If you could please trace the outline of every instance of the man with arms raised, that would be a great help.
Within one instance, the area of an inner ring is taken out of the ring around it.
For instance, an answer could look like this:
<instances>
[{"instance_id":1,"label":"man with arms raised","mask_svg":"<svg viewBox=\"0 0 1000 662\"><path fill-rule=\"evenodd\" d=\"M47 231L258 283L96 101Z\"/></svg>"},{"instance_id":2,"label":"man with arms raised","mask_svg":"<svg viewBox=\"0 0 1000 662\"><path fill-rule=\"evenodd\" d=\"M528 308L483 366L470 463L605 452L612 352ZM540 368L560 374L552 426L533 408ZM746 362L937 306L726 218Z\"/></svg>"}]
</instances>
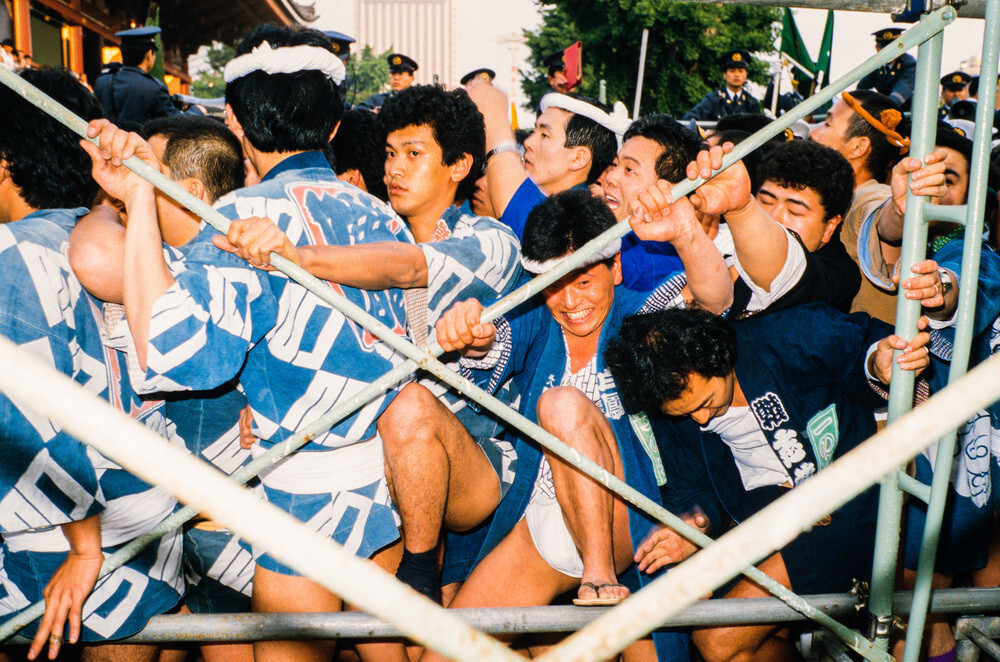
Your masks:
<instances>
[{"instance_id":1,"label":"man with arms raised","mask_svg":"<svg viewBox=\"0 0 1000 662\"><path fill-rule=\"evenodd\" d=\"M134 176L111 167L101 186L126 203L130 221L126 232L124 300L139 364L146 374L143 390L209 390L237 377L249 401L262 447L271 448L402 360L338 312L280 274L266 274L213 246L211 227L203 230L179 261L165 260L151 186ZM262 25L244 39L226 69L227 120L263 181L223 197L216 205L227 218L271 216L295 244L346 244L409 239L402 222L387 206L337 179L319 151L330 140L344 106L338 87L345 70L323 34L313 31ZM389 393L312 440L261 477L265 498L355 552L390 567L394 563L379 552L399 539L384 472L381 446L375 438L375 420L392 398ZM341 599L257 549L253 609L264 612L338 610ZM363 292L344 286L342 294L393 330L403 333L402 296L397 292ZM332 653L332 642L261 642L254 645L256 659L324 660ZM108 126L99 132L102 151L111 154L110 166L133 153L158 166L147 144Z\"/></svg>"}]
</instances>

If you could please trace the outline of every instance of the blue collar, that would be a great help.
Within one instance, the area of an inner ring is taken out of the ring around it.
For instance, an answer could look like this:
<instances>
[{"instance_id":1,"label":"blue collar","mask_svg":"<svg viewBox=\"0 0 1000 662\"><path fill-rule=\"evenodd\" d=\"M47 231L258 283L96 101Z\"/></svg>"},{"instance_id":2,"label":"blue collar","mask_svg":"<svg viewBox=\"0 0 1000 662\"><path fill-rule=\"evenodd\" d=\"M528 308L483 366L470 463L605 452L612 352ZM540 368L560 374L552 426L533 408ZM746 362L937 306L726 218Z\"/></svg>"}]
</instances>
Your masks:
<instances>
[{"instance_id":1,"label":"blue collar","mask_svg":"<svg viewBox=\"0 0 1000 662\"><path fill-rule=\"evenodd\" d=\"M287 171L311 168L322 168L330 170L330 165L320 151L307 151L290 156L281 161L276 165L262 178L262 182L268 181Z\"/></svg>"}]
</instances>

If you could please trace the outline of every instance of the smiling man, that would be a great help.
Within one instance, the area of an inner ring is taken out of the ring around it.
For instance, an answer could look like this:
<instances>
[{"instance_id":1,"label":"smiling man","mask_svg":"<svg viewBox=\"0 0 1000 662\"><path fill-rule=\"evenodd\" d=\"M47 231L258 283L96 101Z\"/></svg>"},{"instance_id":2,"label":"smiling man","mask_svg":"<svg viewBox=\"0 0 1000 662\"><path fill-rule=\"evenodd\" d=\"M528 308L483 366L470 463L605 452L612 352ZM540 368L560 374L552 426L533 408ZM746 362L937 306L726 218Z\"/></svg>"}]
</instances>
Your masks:
<instances>
[{"instance_id":1,"label":"smiling man","mask_svg":"<svg viewBox=\"0 0 1000 662\"><path fill-rule=\"evenodd\" d=\"M574 449L650 496L656 497L656 465L620 404L614 380L605 368L601 351L624 316L638 310L684 305L680 292L686 278L679 272L651 294L621 289L621 266L616 242L542 291L543 306L531 301L494 324L480 324L481 304L466 300L447 312L437 326L438 340L445 349L462 351L465 365L479 381L492 386L512 380L521 395L519 410ZM578 604L615 604L640 585L623 586L618 577L631 565L634 546L649 531L650 521L591 479L518 433L509 433L518 454L518 470L513 486L468 556L478 561L450 607L543 606L565 591L575 590ZM605 203L580 189L551 196L531 212L524 234L525 269L534 273L546 272L616 223ZM670 231L659 238L673 241L681 254L696 303L716 313L728 307L731 283L721 256L699 226L686 198L671 206ZM662 655L667 656L673 639L673 653L687 647L672 635L657 643Z\"/></svg>"},{"instance_id":2,"label":"smiling man","mask_svg":"<svg viewBox=\"0 0 1000 662\"><path fill-rule=\"evenodd\" d=\"M910 343L892 335L890 327L863 314L846 315L821 304L811 304L732 324L702 311L668 310L626 317L604 356L627 411L650 413L667 479L662 489L664 507L718 536L728 528L731 518L737 525L875 433L874 408L884 404L894 348L904 350L897 362L906 370L921 370L928 364L927 333L921 333ZM799 594L843 592L870 572L874 536L877 490L870 488L758 565L762 571ZM691 639L707 662L735 661L770 662L802 659L790 641L779 636L779 624L695 629ZM636 548L635 560L646 574L687 558L697 549L669 528L661 527ZM764 597L767 593L747 579L739 579L718 592L728 598Z\"/></svg>"}]
</instances>

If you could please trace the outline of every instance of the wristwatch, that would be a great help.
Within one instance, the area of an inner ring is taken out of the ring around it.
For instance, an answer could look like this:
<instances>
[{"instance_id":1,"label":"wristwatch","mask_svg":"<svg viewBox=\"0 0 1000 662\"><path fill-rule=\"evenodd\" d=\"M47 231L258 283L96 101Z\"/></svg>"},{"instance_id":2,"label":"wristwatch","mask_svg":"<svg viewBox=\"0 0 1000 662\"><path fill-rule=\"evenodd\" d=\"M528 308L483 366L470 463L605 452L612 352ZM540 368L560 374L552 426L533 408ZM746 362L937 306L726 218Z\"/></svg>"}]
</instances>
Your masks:
<instances>
[{"instance_id":1,"label":"wristwatch","mask_svg":"<svg viewBox=\"0 0 1000 662\"><path fill-rule=\"evenodd\" d=\"M524 147L515 141L508 141L497 145L486 153L485 161L488 165L489 160L495 155L507 152L516 152L520 158L524 156Z\"/></svg>"},{"instance_id":2,"label":"wristwatch","mask_svg":"<svg viewBox=\"0 0 1000 662\"><path fill-rule=\"evenodd\" d=\"M938 271L940 277L942 288L941 295L945 296L953 289L954 283L950 272L943 268L939 268Z\"/></svg>"}]
</instances>

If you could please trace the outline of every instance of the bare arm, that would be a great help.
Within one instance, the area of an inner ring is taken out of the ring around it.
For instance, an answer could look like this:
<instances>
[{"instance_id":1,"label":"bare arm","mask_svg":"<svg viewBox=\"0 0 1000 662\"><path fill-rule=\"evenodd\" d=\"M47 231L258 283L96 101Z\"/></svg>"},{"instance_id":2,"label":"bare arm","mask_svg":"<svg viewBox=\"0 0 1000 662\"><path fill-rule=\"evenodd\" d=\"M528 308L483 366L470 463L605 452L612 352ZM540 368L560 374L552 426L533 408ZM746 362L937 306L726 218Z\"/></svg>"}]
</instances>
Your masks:
<instances>
[{"instance_id":1,"label":"bare arm","mask_svg":"<svg viewBox=\"0 0 1000 662\"><path fill-rule=\"evenodd\" d=\"M273 252L300 266L313 275L324 280L360 289L379 290L390 288L405 289L428 286L428 267L423 251L417 246L400 242L381 242L348 246L323 245L296 247L272 220L265 218L255 217L233 221L226 236L213 236L213 243L221 249L238 255L257 268L272 271L269 255Z\"/></svg>"},{"instance_id":2,"label":"bare arm","mask_svg":"<svg viewBox=\"0 0 1000 662\"><path fill-rule=\"evenodd\" d=\"M52 636L49 642L49 658L55 659L59 651L66 623L69 623L68 643L75 643L80 636L82 606L96 583L104 558L101 547L101 528L99 514L86 519L61 525L61 529L70 546L66 559L57 569L44 589L45 611L38 630L29 650L28 659L35 659L41 651L47 639Z\"/></svg>"},{"instance_id":3,"label":"bare arm","mask_svg":"<svg viewBox=\"0 0 1000 662\"><path fill-rule=\"evenodd\" d=\"M79 220L71 233L68 255L72 269L83 286L90 294L103 301L121 304L123 300L123 268L124 260L125 228L117 222L117 211L106 205L100 205L93 208L91 212Z\"/></svg>"},{"instance_id":4,"label":"bare arm","mask_svg":"<svg viewBox=\"0 0 1000 662\"><path fill-rule=\"evenodd\" d=\"M123 291L123 302L126 308L126 315L133 338L140 367L145 369L151 316L153 305L175 282L163 255L161 234L156 213L154 189L148 182L121 165L123 160L135 155L158 169L159 164L150 146L137 135L123 131L106 121L97 119L88 127L88 136L99 137L100 149L85 140L80 142L93 160L93 176L109 195L124 202L128 214L129 222L125 237Z\"/></svg>"},{"instance_id":5,"label":"bare arm","mask_svg":"<svg viewBox=\"0 0 1000 662\"><path fill-rule=\"evenodd\" d=\"M486 134L486 148L487 152L504 143L515 142L515 136L507 117L508 99L502 92L489 83L473 80L467 87L468 94L476 104L484 118ZM486 171L489 193L496 215L501 216L515 193L527 176L520 157L516 152L502 152L491 157L487 163Z\"/></svg>"},{"instance_id":6,"label":"bare arm","mask_svg":"<svg viewBox=\"0 0 1000 662\"><path fill-rule=\"evenodd\" d=\"M699 187L691 197L692 205L700 211L711 214L723 214L732 234L736 254L743 269L757 287L769 292L773 282L783 269L788 258L789 237L783 227L771 218L751 194L749 177L744 165L740 162L734 164ZM721 168L723 155L732 149L728 142L725 147L714 147L709 151L700 152L696 161L689 164L687 172L689 179L710 177L712 169Z\"/></svg>"},{"instance_id":7,"label":"bare arm","mask_svg":"<svg viewBox=\"0 0 1000 662\"><path fill-rule=\"evenodd\" d=\"M671 203L671 185L665 180L659 180L629 205L632 212L629 221L637 236L642 240L671 242L682 261L690 290L697 306L716 314L721 314L733 304L733 283L723 257L699 224L690 201L686 197Z\"/></svg>"}]
</instances>

